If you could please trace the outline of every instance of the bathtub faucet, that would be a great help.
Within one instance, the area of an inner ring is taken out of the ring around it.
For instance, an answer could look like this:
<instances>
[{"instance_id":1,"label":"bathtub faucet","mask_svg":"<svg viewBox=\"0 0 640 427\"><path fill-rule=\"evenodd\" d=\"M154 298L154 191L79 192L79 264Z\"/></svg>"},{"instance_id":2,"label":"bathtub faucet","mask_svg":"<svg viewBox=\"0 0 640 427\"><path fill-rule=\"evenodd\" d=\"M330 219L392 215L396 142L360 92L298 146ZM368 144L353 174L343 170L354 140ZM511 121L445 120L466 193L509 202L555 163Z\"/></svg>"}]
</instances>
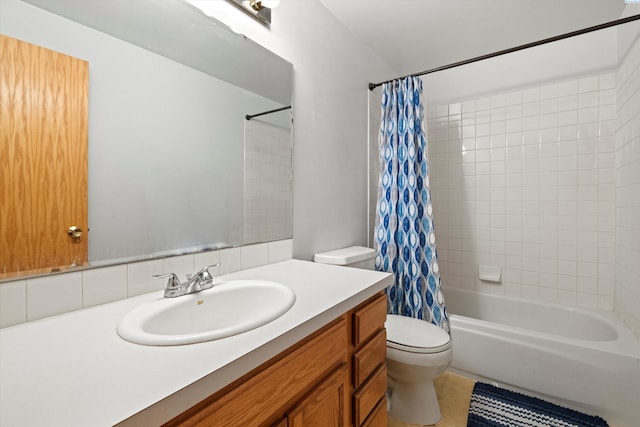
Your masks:
<instances>
[{"instance_id":1,"label":"bathtub faucet","mask_svg":"<svg viewBox=\"0 0 640 427\"><path fill-rule=\"evenodd\" d=\"M153 275L154 278L168 278L164 291L164 298L172 298L198 292L213 287L213 277L208 268L219 266L222 263L218 262L218 263L206 266L194 274L187 274L187 282L181 283L178 277L175 273L169 273L157 275Z\"/></svg>"}]
</instances>

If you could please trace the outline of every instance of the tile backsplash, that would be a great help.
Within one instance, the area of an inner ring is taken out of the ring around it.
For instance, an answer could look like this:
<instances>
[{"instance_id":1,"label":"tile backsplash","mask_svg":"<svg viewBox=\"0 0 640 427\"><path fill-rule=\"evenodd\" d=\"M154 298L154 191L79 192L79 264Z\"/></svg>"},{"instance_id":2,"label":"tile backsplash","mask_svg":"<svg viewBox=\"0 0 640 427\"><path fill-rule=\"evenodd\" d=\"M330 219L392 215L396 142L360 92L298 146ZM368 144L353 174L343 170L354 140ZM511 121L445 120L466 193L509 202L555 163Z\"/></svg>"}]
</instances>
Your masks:
<instances>
[{"instance_id":1,"label":"tile backsplash","mask_svg":"<svg viewBox=\"0 0 640 427\"><path fill-rule=\"evenodd\" d=\"M184 281L186 274L192 273L206 265L214 264L221 260L221 266L211 269L215 276L282 261L292 259L292 242L290 239L252 245L129 263L31 278L0 283L0 327L6 327L63 313L127 298L163 289L164 280L153 279L152 275L170 272L177 273Z\"/></svg>"}]
</instances>

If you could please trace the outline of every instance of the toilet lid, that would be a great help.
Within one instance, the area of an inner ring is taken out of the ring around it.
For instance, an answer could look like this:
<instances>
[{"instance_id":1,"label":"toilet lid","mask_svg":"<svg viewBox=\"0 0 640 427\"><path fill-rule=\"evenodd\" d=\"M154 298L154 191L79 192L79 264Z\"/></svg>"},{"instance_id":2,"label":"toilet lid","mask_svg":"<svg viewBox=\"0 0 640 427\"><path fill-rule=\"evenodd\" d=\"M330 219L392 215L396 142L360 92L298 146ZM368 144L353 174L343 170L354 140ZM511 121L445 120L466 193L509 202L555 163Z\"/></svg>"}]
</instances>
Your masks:
<instances>
[{"instance_id":1,"label":"toilet lid","mask_svg":"<svg viewBox=\"0 0 640 427\"><path fill-rule=\"evenodd\" d=\"M423 320L396 315L389 314L385 323L387 334L387 345L392 348L415 353L435 353L443 351L449 348L451 344L449 334L439 327Z\"/></svg>"}]
</instances>

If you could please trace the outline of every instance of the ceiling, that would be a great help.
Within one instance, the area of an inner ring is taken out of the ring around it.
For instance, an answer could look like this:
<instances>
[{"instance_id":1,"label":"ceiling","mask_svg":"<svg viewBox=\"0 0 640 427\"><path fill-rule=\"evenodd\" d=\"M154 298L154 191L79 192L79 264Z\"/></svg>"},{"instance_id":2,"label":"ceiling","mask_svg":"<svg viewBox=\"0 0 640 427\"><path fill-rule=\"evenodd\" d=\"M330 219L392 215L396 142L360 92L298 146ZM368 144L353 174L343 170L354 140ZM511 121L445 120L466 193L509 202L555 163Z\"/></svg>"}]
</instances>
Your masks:
<instances>
[{"instance_id":1,"label":"ceiling","mask_svg":"<svg viewBox=\"0 0 640 427\"><path fill-rule=\"evenodd\" d=\"M320 0L356 37L368 45L392 68L400 75L410 74L566 33L607 22L620 18L625 6L625 0Z\"/></svg>"}]
</instances>

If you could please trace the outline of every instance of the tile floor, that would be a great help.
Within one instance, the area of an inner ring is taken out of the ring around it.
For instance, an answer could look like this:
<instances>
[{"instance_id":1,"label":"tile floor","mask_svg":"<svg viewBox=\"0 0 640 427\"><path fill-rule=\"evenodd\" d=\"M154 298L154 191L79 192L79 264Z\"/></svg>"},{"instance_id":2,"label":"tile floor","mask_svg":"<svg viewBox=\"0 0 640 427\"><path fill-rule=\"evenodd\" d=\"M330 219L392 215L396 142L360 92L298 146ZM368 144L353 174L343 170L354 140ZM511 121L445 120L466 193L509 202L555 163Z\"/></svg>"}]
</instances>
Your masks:
<instances>
[{"instance_id":1,"label":"tile floor","mask_svg":"<svg viewBox=\"0 0 640 427\"><path fill-rule=\"evenodd\" d=\"M447 371L434 380L443 420L436 426L441 427L463 427L467 425L467 417L471 395L476 381ZM388 417L388 427L422 427L417 425L408 423Z\"/></svg>"}]
</instances>

